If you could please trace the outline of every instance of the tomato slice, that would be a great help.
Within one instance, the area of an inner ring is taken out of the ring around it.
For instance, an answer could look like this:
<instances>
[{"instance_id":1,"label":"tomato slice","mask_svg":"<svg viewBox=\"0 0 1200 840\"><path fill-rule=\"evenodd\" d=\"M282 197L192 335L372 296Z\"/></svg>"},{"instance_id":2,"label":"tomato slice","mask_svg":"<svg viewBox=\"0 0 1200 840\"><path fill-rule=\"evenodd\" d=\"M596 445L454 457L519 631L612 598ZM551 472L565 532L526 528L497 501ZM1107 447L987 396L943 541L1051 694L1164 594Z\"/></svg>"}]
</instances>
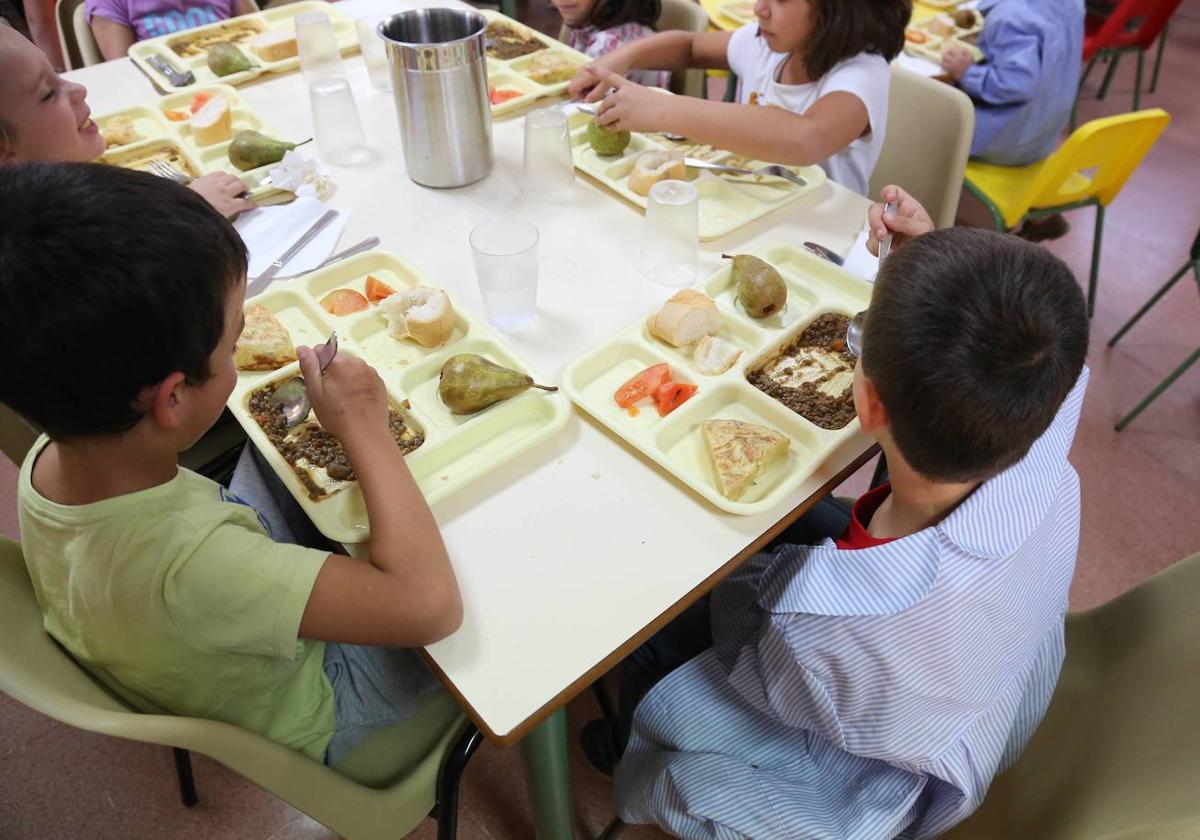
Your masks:
<instances>
[{"instance_id":1,"label":"tomato slice","mask_svg":"<svg viewBox=\"0 0 1200 840\"><path fill-rule=\"evenodd\" d=\"M321 306L333 315L343 316L367 309L369 305L367 298L355 291L348 289L335 289L320 300Z\"/></svg>"},{"instance_id":2,"label":"tomato slice","mask_svg":"<svg viewBox=\"0 0 1200 840\"><path fill-rule=\"evenodd\" d=\"M395 293L395 290L372 275L367 276L365 290L368 301L375 303Z\"/></svg>"},{"instance_id":3,"label":"tomato slice","mask_svg":"<svg viewBox=\"0 0 1200 840\"><path fill-rule=\"evenodd\" d=\"M699 386L689 383L665 382L657 388L654 395L658 413L661 417L668 415L697 392Z\"/></svg>"},{"instance_id":4,"label":"tomato slice","mask_svg":"<svg viewBox=\"0 0 1200 840\"><path fill-rule=\"evenodd\" d=\"M217 94L211 92L203 91L195 94L190 108L192 114L196 113L212 98Z\"/></svg>"},{"instance_id":5,"label":"tomato slice","mask_svg":"<svg viewBox=\"0 0 1200 840\"><path fill-rule=\"evenodd\" d=\"M187 121L190 117L189 111L183 110L164 110L164 114L168 120L178 122Z\"/></svg>"},{"instance_id":6,"label":"tomato slice","mask_svg":"<svg viewBox=\"0 0 1200 840\"><path fill-rule=\"evenodd\" d=\"M642 399L653 396L658 388L670 378L669 364L661 363L652 366L642 371L622 385L614 394L614 400L621 408L629 408Z\"/></svg>"}]
</instances>

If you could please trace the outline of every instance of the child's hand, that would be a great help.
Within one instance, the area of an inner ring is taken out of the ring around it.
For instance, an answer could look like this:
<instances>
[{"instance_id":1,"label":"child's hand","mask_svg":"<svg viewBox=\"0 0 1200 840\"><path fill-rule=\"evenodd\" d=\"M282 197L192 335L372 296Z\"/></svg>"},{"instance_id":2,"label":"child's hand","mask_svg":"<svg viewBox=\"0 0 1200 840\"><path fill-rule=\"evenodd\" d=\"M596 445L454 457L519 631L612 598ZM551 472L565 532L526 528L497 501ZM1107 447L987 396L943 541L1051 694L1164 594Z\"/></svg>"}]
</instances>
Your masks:
<instances>
[{"instance_id":1,"label":"child's hand","mask_svg":"<svg viewBox=\"0 0 1200 840\"><path fill-rule=\"evenodd\" d=\"M324 429L339 439L349 449L349 442L357 434L374 429L387 433L388 404L385 388L377 372L363 360L344 354L337 355L323 373L312 347L301 346L296 348L307 394L319 421Z\"/></svg>"},{"instance_id":2,"label":"child's hand","mask_svg":"<svg viewBox=\"0 0 1200 840\"><path fill-rule=\"evenodd\" d=\"M239 179L227 173L214 172L195 179L188 186L204 198L219 212L227 218L232 219L241 212L255 208L254 203L245 197L246 185Z\"/></svg>"},{"instance_id":3,"label":"child's hand","mask_svg":"<svg viewBox=\"0 0 1200 840\"><path fill-rule=\"evenodd\" d=\"M610 71L597 69L602 86L612 90L602 101L597 110L596 122L603 127L616 131L624 130L641 132L662 130L667 127L668 111L675 97L663 95Z\"/></svg>"},{"instance_id":4,"label":"child's hand","mask_svg":"<svg viewBox=\"0 0 1200 840\"><path fill-rule=\"evenodd\" d=\"M884 216L884 203L873 203L868 210L868 218L870 234L867 246L872 254L878 255L879 242L890 232L893 236L893 249L900 246L909 239L934 230L936 226L924 207L915 199L898 186L888 185L881 190L881 196L884 202L892 202L896 209Z\"/></svg>"},{"instance_id":5,"label":"child's hand","mask_svg":"<svg viewBox=\"0 0 1200 840\"><path fill-rule=\"evenodd\" d=\"M961 46L952 46L942 54L941 67L953 80L958 81L962 79L966 72L975 61L970 51Z\"/></svg>"}]
</instances>

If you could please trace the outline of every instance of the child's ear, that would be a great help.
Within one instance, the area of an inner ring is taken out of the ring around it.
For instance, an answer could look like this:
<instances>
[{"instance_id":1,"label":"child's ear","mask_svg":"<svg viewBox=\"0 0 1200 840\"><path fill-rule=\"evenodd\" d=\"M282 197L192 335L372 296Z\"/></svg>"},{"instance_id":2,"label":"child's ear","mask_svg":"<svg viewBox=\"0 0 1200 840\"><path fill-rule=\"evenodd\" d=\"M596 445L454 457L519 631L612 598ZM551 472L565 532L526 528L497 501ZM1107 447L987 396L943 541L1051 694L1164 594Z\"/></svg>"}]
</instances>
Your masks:
<instances>
[{"instance_id":1,"label":"child's ear","mask_svg":"<svg viewBox=\"0 0 1200 840\"><path fill-rule=\"evenodd\" d=\"M176 372L171 374L155 386L148 387L142 394L148 412L159 427L168 430L176 430L182 425L183 417L184 388L186 380L183 372Z\"/></svg>"},{"instance_id":2,"label":"child's ear","mask_svg":"<svg viewBox=\"0 0 1200 840\"><path fill-rule=\"evenodd\" d=\"M873 383L864 373L860 362L856 365L853 386L853 396L856 410L862 430L868 434L875 435L889 424L886 410Z\"/></svg>"}]
</instances>

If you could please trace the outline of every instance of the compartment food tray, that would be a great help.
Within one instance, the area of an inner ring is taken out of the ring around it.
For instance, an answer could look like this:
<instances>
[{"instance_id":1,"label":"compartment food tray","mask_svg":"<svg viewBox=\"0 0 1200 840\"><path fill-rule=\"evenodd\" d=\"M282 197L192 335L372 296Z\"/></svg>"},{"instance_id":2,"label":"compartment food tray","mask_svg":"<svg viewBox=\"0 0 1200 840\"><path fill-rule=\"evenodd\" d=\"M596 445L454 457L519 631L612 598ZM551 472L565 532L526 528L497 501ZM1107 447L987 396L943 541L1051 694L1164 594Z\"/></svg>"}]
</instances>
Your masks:
<instances>
[{"instance_id":1,"label":"compartment food tray","mask_svg":"<svg viewBox=\"0 0 1200 840\"><path fill-rule=\"evenodd\" d=\"M436 503L556 433L566 424L572 408L564 395L532 389L473 415L452 415L436 395L440 370L446 360L459 353L476 353L496 363L526 372L541 383L528 364L509 350L496 332L455 303L456 324L448 341L438 348L425 348L408 339L398 340L388 336L386 321L376 305L347 316L330 315L318 301L333 289L348 288L363 293L368 274L396 289L421 285L442 288L435 278L426 277L406 260L387 252L375 251L352 257L288 283L278 282L246 304L263 303L288 328L293 344L322 344L333 330L339 335L339 351L362 357L378 371L385 384L391 406L399 409L409 423L425 434L425 442L405 459L429 504ZM357 483L317 502L310 499L299 479L248 411L249 395L261 386L290 379L300 372L296 361L273 372L241 371L227 406L311 520L328 538L343 543L359 543L369 538L365 501Z\"/></svg>"},{"instance_id":2,"label":"compartment food tray","mask_svg":"<svg viewBox=\"0 0 1200 840\"><path fill-rule=\"evenodd\" d=\"M299 58L295 56L278 61L265 61L249 47L248 42L261 33L274 30L295 34L294 18L299 14L316 11L326 13L332 21L338 46L343 54L352 53L360 48L355 24L331 4L320 0L301 0L297 2L138 42L129 48L128 55L156 86L167 92L186 91L215 84L240 85L266 74L291 72L299 67ZM249 70L218 77L208 68L204 50L188 50L188 45L200 39L228 34L223 40L232 40L256 66ZM154 56L160 57L177 70L193 72L196 81L192 85L175 86L148 62Z\"/></svg>"},{"instance_id":3,"label":"compartment food tray","mask_svg":"<svg viewBox=\"0 0 1200 840\"><path fill-rule=\"evenodd\" d=\"M574 65L581 67L591 61L588 56L505 15L489 10L479 10L487 19L489 23L496 21L504 22L520 32L528 34L544 45L545 49L509 60L487 57L488 84L497 90L514 89L520 91L522 95L491 106L493 116L502 116L522 109L537 99L562 94L568 88L569 80L548 84L542 84L531 79L526 73L533 59L548 52L565 58Z\"/></svg>"},{"instance_id":4,"label":"compartment food tray","mask_svg":"<svg viewBox=\"0 0 1200 840\"><path fill-rule=\"evenodd\" d=\"M931 16L909 26L908 30L916 30L924 33L928 40L919 44L908 41L906 36L905 50L908 54L933 61L940 64L943 49L952 42L956 42L970 51L975 62L984 61L984 54L975 44L962 40L982 32L984 19L979 10L973 10L976 17L976 23L971 27L964 28L956 26L954 34L945 36L934 34L929 27L936 15ZM952 13L954 7L947 7L948 13Z\"/></svg>"},{"instance_id":5,"label":"compartment food tray","mask_svg":"<svg viewBox=\"0 0 1200 840\"><path fill-rule=\"evenodd\" d=\"M745 516L773 509L809 478L833 450L860 430L857 418L835 432L818 427L748 382L747 374L796 337L819 316L832 311L852 316L868 306L871 285L826 261L785 243L768 243L748 251L772 264L781 273L788 290L787 308L766 320L754 320L735 302L736 292L728 263L695 288L711 296L723 316L724 324L719 336L741 347L742 355L730 370L714 377L701 374L692 361L692 347L675 348L649 333L644 317L570 365L565 372L562 385L570 399L651 460L720 509ZM787 436L791 445L785 458L777 460L737 502L720 494L702 436L701 423L710 419L733 419L767 426ZM700 390L666 417L660 417L650 402L642 402L635 417L614 402L614 393L621 385L643 369L662 362L669 363L674 381L696 383Z\"/></svg>"},{"instance_id":6,"label":"compartment food tray","mask_svg":"<svg viewBox=\"0 0 1200 840\"><path fill-rule=\"evenodd\" d=\"M223 95L229 100L232 120L231 136L241 130L254 129L276 139L282 139L262 121L237 90L227 85L209 85L162 97L154 106L138 106L95 117L102 133L113 120L122 117L130 119L141 138L131 143L109 148L101 158L103 162L135 168L146 168L136 163L157 150L174 148L193 171L185 173L196 176L216 171L227 171L250 182L265 176L271 165L240 171L230 163L228 153L232 139L206 146L197 145L187 121L172 122L164 114L170 110L189 110L194 97L202 92Z\"/></svg>"},{"instance_id":7,"label":"compartment food tray","mask_svg":"<svg viewBox=\"0 0 1200 840\"><path fill-rule=\"evenodd\" d=\"M688 178L694 181L699 193L699 237L702 242L717 239L820 187L828 178L819 166L789 167L808 183L802 187L780 178L756 178L752 176L719 175L707 170L688 169ZM687 152L694 144L672 141L659 134L633 134L629 145L621 155L602 156L595 153L586 137L586 127L592 116L576 112L569 119L574 163L576 167L621 197L644 210L648 199L629 188L628 179L637 157L645 151L657 149L681 149L689 156L748 169L762 167L764 163L739 157L729 152L704 147L708 152L697 154Z\"/></svg>"}]
</instances>

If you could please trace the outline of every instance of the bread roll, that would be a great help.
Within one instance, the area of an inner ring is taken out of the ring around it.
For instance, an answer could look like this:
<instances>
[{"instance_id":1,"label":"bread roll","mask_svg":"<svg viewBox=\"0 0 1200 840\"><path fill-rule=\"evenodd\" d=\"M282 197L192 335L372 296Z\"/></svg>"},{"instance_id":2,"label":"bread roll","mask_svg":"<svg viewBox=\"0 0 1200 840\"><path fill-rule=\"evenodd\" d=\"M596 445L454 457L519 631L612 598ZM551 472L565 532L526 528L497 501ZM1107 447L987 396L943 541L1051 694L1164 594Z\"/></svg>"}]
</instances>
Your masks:
<instances>
[{"instance_id":1,"label":"bread roll","mask_svg":"<svg viewBox=\"0 0 1200 840\"><path fill-rule=\"evenodd\" d=\"M427 287L418 286L410 289L401 289L381 300L378 307L387 321L390 335L399 340L408 338L425 347L434 347L443 344L449 337L453 329L455 319L452 304L444 291Z\"/></svg>"},{"instance_id":2,"label":"bread roll","mask_svg":"<svg viewBox=\"0 0 1200 840\"><path fill-rule=\"evenodd\" d=\"M660 311L649 318L648 327L652 334L673 346L679 347L695 343L708 335L715 335L722 327L722 317L713 300L703 293L690 289L685 289L676 293L665 303Z\"/></svg>"},{"instance_id":3,"label":"bread roll","mask_svg":"<svg viewBox=\"0 0 1200 840\"><path fill-rule=\"evenodd\" d=\"M642 153L635 159L633 169L629 177L629 188L638 195L647 196L654 184L661 180L668 179L686 179L686 166L683 153L679 151L651 150Z\"/></svg>"},{"instance_id":4,"label":"bread roll","mask_svg":"<svg viewBox=\"0 0 1200 840\"><path fill-rule=\"evenodd\" d=\"M232 133L232 117L228 98L219 94L209 99L190 119L190 126L194 140L198 146L209 146L229 139Z\"/></svg>"}]
</instances>

